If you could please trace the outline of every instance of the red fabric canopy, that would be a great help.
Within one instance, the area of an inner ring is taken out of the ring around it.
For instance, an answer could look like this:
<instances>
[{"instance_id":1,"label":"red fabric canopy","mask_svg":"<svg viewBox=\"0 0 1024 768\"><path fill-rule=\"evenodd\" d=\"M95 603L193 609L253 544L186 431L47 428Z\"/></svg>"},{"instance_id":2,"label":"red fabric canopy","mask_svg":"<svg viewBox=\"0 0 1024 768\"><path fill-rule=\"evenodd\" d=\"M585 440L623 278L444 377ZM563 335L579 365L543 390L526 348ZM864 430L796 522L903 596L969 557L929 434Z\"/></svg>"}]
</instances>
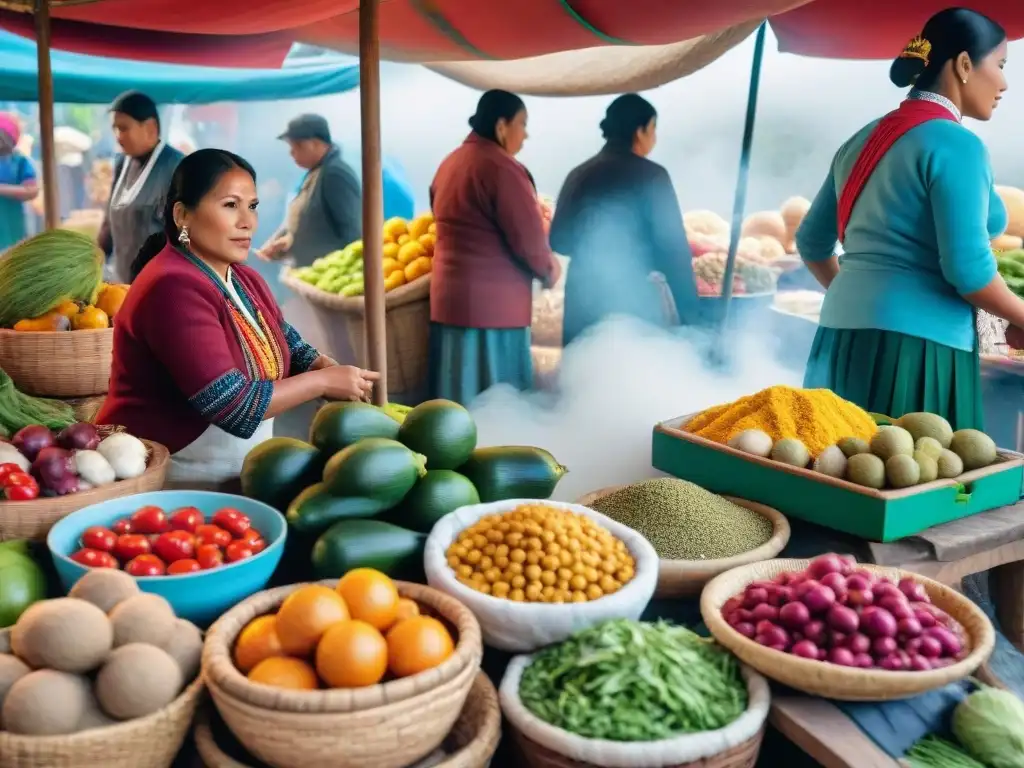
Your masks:
<instances>
[{"instance_id":1,"label":"red fabric canopy","mask_svg":"<svg viewBox=\"0 0 1024 768\"><path fill-rule=\"evenodd\" d=\"M953 5L975 9L987 15L1005 27L1011 40L1024 37L1024 4L1007 0L976 0L972 2L940 0L815 0L810 3L772 18L771 25L778 39L780 51L815 57L847 59L891 59L898 55L909 40L919 33L930 16Z\"/></svg>"}]
</instances>

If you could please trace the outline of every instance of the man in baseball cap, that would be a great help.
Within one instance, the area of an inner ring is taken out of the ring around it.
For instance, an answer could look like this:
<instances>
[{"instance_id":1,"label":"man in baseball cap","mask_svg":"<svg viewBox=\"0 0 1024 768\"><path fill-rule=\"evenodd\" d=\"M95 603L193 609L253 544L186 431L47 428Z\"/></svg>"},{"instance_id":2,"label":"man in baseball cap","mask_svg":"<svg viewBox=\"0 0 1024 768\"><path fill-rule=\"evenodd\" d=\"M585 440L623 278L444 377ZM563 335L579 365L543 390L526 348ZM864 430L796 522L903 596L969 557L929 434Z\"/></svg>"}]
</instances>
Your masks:
<instances>
[{"instance_id":1,"label":"man in baseball cap","mask_svg":"<svg viewBox=\"0 0 1024 768\"><path fill-rule=\"evenodd\" d=\"M297 266L308 266L316 259L342 248L361 237L361 185L354 171L343 161L340 150L332 141L329 125L324 117L314 114L305 114L292 119L279 138L288 143L291 156L299 167L307 171L298 194L289 207L284 225L257 254L261 259L274 260L290 257Z\"/></svg>"}]
</instances>

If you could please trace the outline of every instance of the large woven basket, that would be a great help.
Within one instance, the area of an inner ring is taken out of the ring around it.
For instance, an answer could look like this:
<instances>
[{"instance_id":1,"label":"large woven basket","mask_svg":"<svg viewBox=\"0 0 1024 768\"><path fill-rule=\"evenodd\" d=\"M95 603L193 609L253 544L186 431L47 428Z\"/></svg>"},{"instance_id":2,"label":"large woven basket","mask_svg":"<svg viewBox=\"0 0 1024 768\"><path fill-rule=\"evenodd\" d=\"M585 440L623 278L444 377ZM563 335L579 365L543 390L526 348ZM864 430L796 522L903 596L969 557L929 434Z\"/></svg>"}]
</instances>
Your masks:
<instances>
[{"instance_id":1,"label":"large woven basket","mask_svg":"<svg viewBox=\"0 0 1024 768\"><path fill-rule=\"evenodd\" d=\"M430 310L430 276L427 275L385 294L385 311L388 389L390 393L419 393L426 387L428 369ZM311 303L319 311L343 315L352 349L361 367L368 367L365 349L366 339L365 302L364 297L345 297L325 292L296 278L290 271L285 271L281 279L284 284Z\"/></svg>"},{"instance_id":2,"label":"large woven basket","mask_svg":"<svg viewBox=\"0 0 1024 768\"><path fill-rule=\"evenodd\" d=\"M203 690L202 678L197 678L174 702L147 717L64 736L18 736L0 731L0 767L13 768L169 768L183 745Z\"/></svg>"},{"instance_id":3,"label":"large woven basket","mask_svg":"<svg viewBox=\"0 0 1024 768\"><path fill-rule=\"evenodd\" d=\"M995 644L995 632L989 619L979 607L952 588L913 572L862 564L858 567L898 581L909 576L924 586L933 604L961 624L967 634L970 651L966 657L948 667L926 671L898 672L849 668L829 663L808 660L767 648L745 637L728 625L720 611L728 599L740 593L753 581L771 579L781 572L804 570L810 560L776 559L739 567L717 577L706 586L701 597L701 615L714 638L743 661L769 678L806 693L844 701L880 701L904 699L939 688L969 676L990 656Z\"/></svg>"},{"instance_id":4,"label":"large woven basket","mask_svg":"<svg viewBox=\"0 0 1024 768\"><path fill-rule=\"evenodd\" d=\"M417 768L425 762L432 768L486 768L497 749L501 734L501 713L495 688L485 674L478 673L456 723L438 751L444 753L444 757L432 758L433 754L409 768ZM227 753L218 739L231 738L230 734L220 735L212 726L211 720L218 715L208 707L202 707L197 714L194 733L197 749L207 768L260 768L265 765L250 756L242 763Z\"/></svg>"},{"instance_id":5,"label":"large woven basket","mask_svg":"<svg viewBox=\"0 0 1024 768\"><path fill-rule=\"evenodd\" d=\"M701 561L672 560L660 559L657 587L655 593L656 598L688 597L698 595L706 583L719 574L739 566L774 558L784 549L790 538L791 530L787 519L776 509L754 502L730 496L723 496L728 500L770 519L773 525L773 536L761 546L733 557ZM581 497L577 503L588 507L603 497L624 487L620 485L603 488Z\"/></svg>"},{"instance_id":6,"label":"large woven basket","mask_svg":"<svg viewBox=\"0 0 1024 768\"><path fill-rule=\"evenodd\" d=\"M396 581L400 594L416 601L424 614L433 615L444 621L456 639L455 654L436 668L413 676L365 688L318 691L292 691L251 683L235 667L230 654L237 636L252 619L274 611L288 595L304 585L291 585L256 594L226 613L208 632L203 651L203 672L218 711L234 735L251 754L275 768L403 768L421 759L441 744L459 716L479 668L482 655L480 628L472 613L455 599L422 585ZM336 579L320 583L334 587Z\"/></svg>"},{"instance_id":7,"label":"large woven basket","mask_svg":"<svg viewBox=\"0 0 1024 768\"><path fill-rule=\"evenodd\" d=\"M45 397L76 398L105 394L108 390L112 362L113 328L55 332L19 332L0 329L0 368L6 372L20 391L26 394Z\"/></svg>"},{"instance_id":8,"label":"large woven basket","mask_svg":"<svg viewBox=\"0 0 1024 768\"><path fill-rule=\"evenodd\" d=\"M146 471L139 477L60 497L43 497L30 501L0 501L0 541L11 539L29 539L44 540L51 527L69 514L85 507L111 499L163 489L170 458L168 449L159 443L143 440L149 450L149 454Z\"/></svg>"}]
</instances>

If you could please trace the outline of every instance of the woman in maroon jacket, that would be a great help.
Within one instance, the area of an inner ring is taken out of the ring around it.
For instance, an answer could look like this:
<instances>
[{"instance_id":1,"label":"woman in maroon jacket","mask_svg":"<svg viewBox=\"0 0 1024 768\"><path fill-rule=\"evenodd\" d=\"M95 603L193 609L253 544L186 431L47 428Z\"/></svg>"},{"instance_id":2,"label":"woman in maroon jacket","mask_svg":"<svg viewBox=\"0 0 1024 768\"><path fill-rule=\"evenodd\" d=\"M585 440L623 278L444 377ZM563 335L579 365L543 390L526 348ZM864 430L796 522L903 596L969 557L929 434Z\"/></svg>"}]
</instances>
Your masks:
<instances>
[{"instance_id":1,"label":"woman in maroon jacket","mask_svg":"<svg viewBox=\"0 0 1024 768\"><path fill-rule=\"evenodd\" d=\"M527 136L527 112L521 98L505 91L494 90L484 93L469 124L473 130L461 146L441 163L430 190L437 232L431 290L430 381L432 395L468 404L481 392L496 384L507 383L524 390L531 388L533 375L530 344L533 280L540 280L547 288L559 281L560 267L548 246L532 181L526 169L515 158Z\"/></svg>"},{"instance_id":2,"label":"woman in maroon jacket","mask_svg":"<svg viewBox=\"0 0 1024 768\"><path fill-rule=\"evenodd\" d=\"M378 375L349 366L340 366L311 347L285 322L269 288L256 271L244 265L257 222L255 172L244 159L223 150L203 149L184 158L175 171L165 204L164 232L151 236L132 265L133 284L115 322L112 372L109 392L97 422L125 427L131 434L167 445L172 454L168 487L219 488L238 477L245 455L255 444L272 436L273 417L314 399L358 400L367 398Z\"/></svg>"}]
</instances>

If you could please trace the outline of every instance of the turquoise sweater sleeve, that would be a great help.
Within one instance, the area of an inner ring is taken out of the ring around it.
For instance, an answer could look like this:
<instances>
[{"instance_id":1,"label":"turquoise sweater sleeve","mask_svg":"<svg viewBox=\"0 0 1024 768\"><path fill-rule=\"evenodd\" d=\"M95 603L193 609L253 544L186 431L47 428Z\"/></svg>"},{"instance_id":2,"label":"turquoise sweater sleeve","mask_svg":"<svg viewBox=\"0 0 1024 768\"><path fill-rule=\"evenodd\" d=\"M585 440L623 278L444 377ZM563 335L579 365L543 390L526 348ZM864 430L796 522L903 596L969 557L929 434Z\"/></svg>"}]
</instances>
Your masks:
<instances>
[{"instance_id":1,"label":"turquoise sweater sleeve","mask_svg":"<svg viewBox=\"0 0 1024 768\"><path fill-rule=\"evenodd\" d=\"M990 208L993 204L993 177L987 151L979 138L967 130L956 126L957 130L949 130L943 142L934 146L925 161L923 172L934 219L940 266L944 278L962 295L973 293L985 287L997 274L996 262L991 249L988 227Z\"/></svg>"},{"instance_id":2,"label":"turquoise sweater sleeve","mask_svg":"<svg viewBox=\"0 0 1024 768\"><path fill-rule=\"evenodd\" d=\"M835 163L834 159L828 174L795 235L797 250L804 262L818 262L827 260L833 256L838 238L838 199L835 178Z\"/></svg>"}]
</instances>

